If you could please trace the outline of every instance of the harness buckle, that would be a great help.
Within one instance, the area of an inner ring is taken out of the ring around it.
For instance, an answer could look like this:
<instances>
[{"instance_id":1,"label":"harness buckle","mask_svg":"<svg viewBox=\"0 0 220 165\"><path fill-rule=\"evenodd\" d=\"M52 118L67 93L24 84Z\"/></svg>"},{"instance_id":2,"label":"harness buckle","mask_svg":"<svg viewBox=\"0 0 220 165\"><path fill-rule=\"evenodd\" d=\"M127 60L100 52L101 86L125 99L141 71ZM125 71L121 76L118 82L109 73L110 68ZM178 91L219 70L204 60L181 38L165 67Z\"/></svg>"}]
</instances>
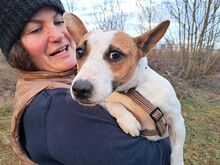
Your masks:
<instances>
[{"instance_id":1,"label":"harness buckle","mask_svg":"<svg viewBox=\"0 0 220 165\"><path fill-rule=\"evenodd\" d=\"M149 114L156 124L164 115L162 111L161 111L159 107L157 107Z\"/></svg>"}]
</instances>

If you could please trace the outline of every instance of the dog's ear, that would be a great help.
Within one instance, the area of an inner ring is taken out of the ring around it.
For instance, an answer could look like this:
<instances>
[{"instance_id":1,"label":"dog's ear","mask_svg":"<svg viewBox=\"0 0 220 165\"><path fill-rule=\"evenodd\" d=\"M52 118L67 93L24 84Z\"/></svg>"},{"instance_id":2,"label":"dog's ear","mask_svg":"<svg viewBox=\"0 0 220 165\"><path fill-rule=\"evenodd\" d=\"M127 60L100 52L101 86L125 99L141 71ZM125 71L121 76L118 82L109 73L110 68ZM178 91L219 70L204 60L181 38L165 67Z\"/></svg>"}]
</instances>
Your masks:
<instances>
[{"instance_id":1,"label":"dog's ear","mask_svg":"<svg viewBox=\"0 0 220 165\"><path fill-rule=\"evenodd\" d=\"M65 12L63 16L65 24L69 33L76 43L77 44L82 37L83 35L87 33L87 30L82 21L75 15L69 12Z\"/></svg>"},{"instance_id":2,"label":"dog's ear","mask_svg":"<svg viewBox=\"0 0 220 165\"><path fill-rule=\"evenodd\" d=\"M154 47L157 43L163 36L168 28L170 24L170 22L171 21L168 20L164 21L151 30L146 32L139 36L134 38L133 39L136 45L141 48L144 52L144 53L148 53L150 49Z\"/></svg>"}]
</instances>

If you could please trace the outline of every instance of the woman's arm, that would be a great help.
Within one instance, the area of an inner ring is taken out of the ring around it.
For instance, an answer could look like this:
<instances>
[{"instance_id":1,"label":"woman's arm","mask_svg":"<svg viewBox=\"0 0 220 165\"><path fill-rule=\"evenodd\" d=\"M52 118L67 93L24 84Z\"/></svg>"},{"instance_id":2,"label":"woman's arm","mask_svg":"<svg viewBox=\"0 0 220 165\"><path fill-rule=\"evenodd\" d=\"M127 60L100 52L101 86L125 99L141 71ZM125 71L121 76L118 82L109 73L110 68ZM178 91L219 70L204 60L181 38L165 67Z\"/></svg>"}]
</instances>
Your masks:
<instances>
[{"instance_id":1,"label":"woman's arm","mask_svg":"<svg viewBox=\"0 0 220 165\"><path fill-rule=\"evenodd\" d=\"M65 89L55 89L53 90L48 90L40 94L34 99L24 115L23 120L24 137L27 137L22 141L25 148L32 159L40 164L53 164L100 165L106 165L110 164L117 165L127 165L131 164L146 165L168 165L170 161L170 151L171 153L169 139L166 139L155 142L147 140L142 137L132 137L126 134L120 129L115 120L109 113L99 106L91 107L85 107L80 105L67 96L68 91Z\"/></svg>"}]
</instances>

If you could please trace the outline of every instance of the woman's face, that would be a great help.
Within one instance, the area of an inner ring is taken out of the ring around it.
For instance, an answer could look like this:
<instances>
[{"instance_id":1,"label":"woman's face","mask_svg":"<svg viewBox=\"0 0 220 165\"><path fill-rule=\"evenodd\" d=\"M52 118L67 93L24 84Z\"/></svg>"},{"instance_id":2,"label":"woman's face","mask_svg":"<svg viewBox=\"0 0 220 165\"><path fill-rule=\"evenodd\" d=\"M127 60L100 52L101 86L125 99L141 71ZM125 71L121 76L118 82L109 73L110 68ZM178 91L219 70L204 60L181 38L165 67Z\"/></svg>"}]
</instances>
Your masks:
<instances>
[{"instance_id":1,"label":"woman's face","mask_svg":"<svg viewBox=\"0 0 220 165\"><path fill-rule=\"evenodd\" d=\"M40 10L33 16L29 22L25 27L23 34L21 38L21 41L24 47L28 52L32 60L36 66L39 70L43 70L55 72L60 72L68 70L74 67L76 63L75 54L75 44L72 40L70 35L65 27L62 15L51 8L45 7Z\"/></svg>"}]
</instances>

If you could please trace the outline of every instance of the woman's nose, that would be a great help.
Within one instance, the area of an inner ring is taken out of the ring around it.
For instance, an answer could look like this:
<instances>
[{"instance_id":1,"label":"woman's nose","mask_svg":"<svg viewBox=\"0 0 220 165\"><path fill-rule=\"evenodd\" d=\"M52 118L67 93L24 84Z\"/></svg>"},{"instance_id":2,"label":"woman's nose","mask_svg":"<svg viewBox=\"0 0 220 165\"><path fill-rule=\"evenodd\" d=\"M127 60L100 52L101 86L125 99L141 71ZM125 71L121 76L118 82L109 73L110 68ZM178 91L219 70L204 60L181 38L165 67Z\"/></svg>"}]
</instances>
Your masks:
<instances>
[{"instance_id":1,"label":"woman's nose","mask_svg":"<svg viewBox=\"0 0 220 165\"><path fill-rule=\"evenodd\" d=\"M50 42L59 42L63 39L64 35L65 34L61 31L62 30L56 27L50 27L52 28L48 29L48 35L49 33L48 37Z\"/></svg>"}]
</instances>

